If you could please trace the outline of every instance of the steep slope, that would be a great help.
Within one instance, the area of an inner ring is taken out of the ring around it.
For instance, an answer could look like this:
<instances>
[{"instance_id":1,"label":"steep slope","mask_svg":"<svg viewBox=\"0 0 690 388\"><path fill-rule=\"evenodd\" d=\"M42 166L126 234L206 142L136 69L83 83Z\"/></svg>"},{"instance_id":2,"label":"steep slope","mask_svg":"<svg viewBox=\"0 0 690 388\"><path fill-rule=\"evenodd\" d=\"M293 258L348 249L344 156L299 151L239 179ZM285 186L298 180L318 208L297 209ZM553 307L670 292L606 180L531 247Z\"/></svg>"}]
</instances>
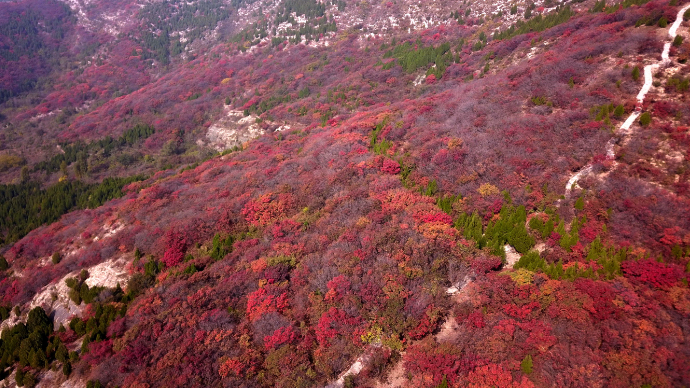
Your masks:
<instances>
[{"instance_id":1,"label":"steep slope","mask_svg":"<svg viewBox=\"0 0 690 388\"><path fill-rule=\"evenodd\" d=\"M40 381L43 386L102 384L106 386L368 386L470 386L679 386L688 384L690 293L687 282L690 241L687 156L690 110L687 104L687 42L671 47L648 87L643 67L663 59L670 26L687 6L655 1L643 5L580 13L542 31L489 40L485 29L451 23L426 30L364 39L354 31L327 45L260 46L244 51L235 43L192 61L136 91L75 119L71 125L103 136L132 110L157 128L184 124L186 120L209 121L192 135L205 140L213 118L207 112L242 112L266 133L229 153L186 168L169 169L123 187L124 196L95 209L69 213L53 224L37 228L5 252L10 268L1 274L2 302L10 323L26 320L27 326L4 331L1 362L9 379ZM76 317L53 333L36 305L63 323L65 305ZM521 256L513 268L504 264L506 248ZM688 22L677 21L672 27L687 38ZM147 147L164 140L154 135L144 142ZM343 375L360 359L358 374ZM649 87L639 106L638 90ZM64 373L49 371L49 365L61 366Z\"/></svg>"},{"instance_id":2,"label":"steep slope","mask_svg":"<svg viewBox=\"0 0 690 388\"><path fill-rule=\"evenodd\" d=\"M524 17L527 9L538 19L541 12L556 12L550 1L529 7L522 1L515 2L515 13L509 12L504 4L489 2L425 2L417 4L402 2L363 3L359 2L298 0L227 1L208 0L155 3L143 1L88 1L26 0L15 5L0 7L0 19L18 18L19 31L3 30L0 35L14 54L7 57L1 78L0 120L6 129L0 148L7 159L0 166L0 180L6 183L19 179L22 166L28 167L28 176L47 184L55 183L62 174L56 169L40 169L40 164L60 156L62 149L80 140L86 143L101 141L107 136L116 138L137 124L154 126L157 132L149 143L116 148L112 154L93 147L85 151L90 168L78 178L97 182L108 176L123 176L152 171L159 167L203 160L208 156L209 148L196 146L205 130L222 115L222 100L245 91L234 87L215 90L220 80L195 79L196 85L177 82L189 76L187 62L217 62L220 57L235 57L237 50L254 52L290 48L299 43L314 46L334 44L347 34L356 35L361 42L373 38L384 38L441 26L459 26L472 31L481 28L489 35ZM42 10L46 31L26 33L34 39L26 47L13 42L14 33L27 30L21 25L39 22L33 14L18 16L26 7ZM177 91L164 102L150 106L139 102L157 98L169 90ZM27 47L43 48L39 57L27 57L17 62ZM124 97L132 107L125 111L112 110ZM162 147L170 141L180 143L181 147ZM196 105L199 97L205 102L201 110ZM67 159L67 168L76 161ZM159 119L176 117L172 122ZM179 101L172 108L170 101Z\"/></svg>"}]
</instances>

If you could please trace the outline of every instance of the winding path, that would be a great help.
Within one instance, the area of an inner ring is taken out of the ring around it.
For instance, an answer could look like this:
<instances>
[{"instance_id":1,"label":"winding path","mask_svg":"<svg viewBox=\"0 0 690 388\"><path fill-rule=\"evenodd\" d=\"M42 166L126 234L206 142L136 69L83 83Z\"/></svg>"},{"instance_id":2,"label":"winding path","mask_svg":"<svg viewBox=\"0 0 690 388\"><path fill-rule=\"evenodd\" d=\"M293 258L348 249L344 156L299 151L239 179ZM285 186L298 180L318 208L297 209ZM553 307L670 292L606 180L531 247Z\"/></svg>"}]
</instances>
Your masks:
<instances>
[{"instance_id":1,"label":"winding path","mask_svg":"<svg viewBox=\"0 0 690 388\"><path fill-rule=\"evenodd\" d=\"M666 42L663 49L661 61L644 67L644 83L640 91L637 96L637 105L635 109L621 126L617 136L608 141L606 145L606 156L610 161L615 159L614 145L622 137L630 134L630 130L633 123L637 120L641 113L643 102L653 83L653 71L670 62L669 54L672 41L677 36L677 31L683 21L683 16L684 12L690 9L690 3L679 10L676 19L669 29L669 34L671 41ZM370 357L366 352L359 357L355 361L348 370L342 373L337 380L325 386L325 388L343 388L346 377L351 375L356 376L364 367L368 362ZM584 167L570 177L565 188L565 195L566 199L570 197L572 188L575 187L580 179L592 172L593 168L592 162ZM472 282L472 278L468 276L456 285L453 285L445 291L448 295L458 297ZM507 245L504 248L511 259L506 268L511 268L521 256L511 247ZM453 331L452 325L449 324L452 318L448 318L442 324L442 333L438 333L443 336L443 331Z\"/></svg>"},{"instance_id":2,"label":"winding path","mask_svg":"<svg viewBox=\"0 0 690 388\"><path fill-rule=\"evenodd\" d=\"M683 14L690 9L690 3L679 10L676 19L669 29L669 34L670 40L665 43L661 56L662 60L657 63L648 65L644 67L644 83L640 91L637 96L637 105L635 110L621 126L616 137L612 138L606 145L606 158L610 160L615 160L614 144L623 136L630 135L632 124L637 120L641 113L643 102L653 83L653 71L659 68L660 66L670 64L669 54L673 39L675 39L678 29L683 21ZM572 175L568 181L565 188L565 195L566 199L570 198L572 190L577 184L580 179L592 172L593 167L592 163L590 163Z\"/></svg>"}]
</instances>

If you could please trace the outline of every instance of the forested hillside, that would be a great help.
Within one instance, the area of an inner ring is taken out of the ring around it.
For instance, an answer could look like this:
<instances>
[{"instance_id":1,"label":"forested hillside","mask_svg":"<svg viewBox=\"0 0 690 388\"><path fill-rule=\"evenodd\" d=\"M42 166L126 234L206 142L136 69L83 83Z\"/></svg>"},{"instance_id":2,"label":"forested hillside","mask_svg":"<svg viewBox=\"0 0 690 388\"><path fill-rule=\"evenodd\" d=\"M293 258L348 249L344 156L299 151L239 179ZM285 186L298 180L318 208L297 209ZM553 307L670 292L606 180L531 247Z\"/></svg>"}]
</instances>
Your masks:
<instances>
[{"instance_id":1,"label":"forested hillside","mask_svg":"<svg viewBox=\"0 0 690 388\"><path fill-rule=\"evenodd\" d=\"M0 17L13 22L0 29L0 56L13 65L27 60L21 74L5 70L0 116L0 296L0 377L7 386L72 387L675 387L690 386L690 102L690 3L676 0L568 1L497 3L470 0L436 3L288 0L163 2L140 4L27 1L0 4Z\"/></svg>"}]
</instances>

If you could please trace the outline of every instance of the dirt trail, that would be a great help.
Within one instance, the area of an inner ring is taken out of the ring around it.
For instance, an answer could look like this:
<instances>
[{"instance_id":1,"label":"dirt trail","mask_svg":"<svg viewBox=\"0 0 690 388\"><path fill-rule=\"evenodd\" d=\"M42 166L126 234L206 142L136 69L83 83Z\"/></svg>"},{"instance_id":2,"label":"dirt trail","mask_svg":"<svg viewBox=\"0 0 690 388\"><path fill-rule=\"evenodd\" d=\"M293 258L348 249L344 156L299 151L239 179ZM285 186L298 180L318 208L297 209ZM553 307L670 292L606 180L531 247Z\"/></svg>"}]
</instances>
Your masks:
<instances>
[{"instance_id":1,"label":"dirt trail","mask_svg":"<svg viewBox=\"0 0 690 388\"><path fill-rule=\"evenodd\" d=\"M371 352L376 348L380 348L381 345L375 344L370 346L370 348L357 358L350 368L341 375L338 380L326 386L325 388L340 388L344 387L346 377L351 376L357 376L362 370L371 360Z\"/></svg>"},{"instance_id":2,"label":"dirt trail","mask_svg":"<svg viewBox=\"0 0 690 388\"><path fill-rule=\"evenodd\" d=\"M690 7L690 3L679 10L676 19L669 29L669 41L665 42L661 56L662 60L657 63L651 64L644 67L644 83L637 96L637 106L635 110L621 126L616 136L607 143L606 148L606 155L607 159L611 160L615 159L614 145L623 137L631 134L631 126L637 120L641 113L641 108L645 98L653 84L653 72L659 68L670 63L670 59L669 54L673 39L676 37L678 29L683 21L683 15ZM570 196L573 188L576 187L579 180L590 173L594 166L590 163L572 175L567 182L565 189L565 196L567 200Z\"/></svg>"},{"instance_id":3,"label":"dirt trail","mask_svg":"<svg viewBox=\"0 0 690 388\"><path fill-rule=\"evenodd\" d=\"M661 62L644 66L644 83L637 97L637 106L620 128L616 137L607 142L605 150L607 159L611 160L615 158L614 144L622 137L631 133L630 128L640 115L642 103L653 84L653 71L670 62L669 53L672 43L670 41L665 43ZM359 374L369 359L366 353L356 359L349 369L341 374L339 379L329 384L324 388L343 388L346 376ZM565 198L569 198L573 189L581 178L592 172L594 166L590 163L572 175L567 182L565 189ZM441 330L436 336L437 340L443 340L459 328L453 317L448 317L441 325ZM446 293L457 299L462 298L464 291L473 281L469 278L465 278L458 285L454 285L447 289ZM675 38L678 29L683 21L683 13L690 8L690 3L679 11L675 21L668 30L671 41ZM520 255L510 246L506 244L505 249L508 262L505 268L511 268L520 259ZM397 387L401 382L400 376L402 369L402 361L393 369L398 372L393 374L397 377L393 379L396 383L381 383L376 387Z\"/></svg>"},{"instance_id":4,"label":"dirt trail","mask_svg":"<svg viewBox=\"0 0 690 388\"><path fill-rule=\"evenodd\" d=\"M471 286L475 278L473 273L467 275L455 284L445 290L450 297L455 304L469 301L471 290ZM325 388L343 388L347 376L357 376L370 360L369 352L365 351L365 353L356 359L349 369L341 374L339 379L325 386ZM386 381L377 383L377 388L396 388L403 387L409 382L404 374L403 362L402 359L396 365ZM460 327L453 316L448 316L440 325L440 330L435 336L436 342L444 342L456 335ZM507 244L504 247L507 259L503 270L512 268L522 256L511 246Z\"/></svg>"}]
</instances>

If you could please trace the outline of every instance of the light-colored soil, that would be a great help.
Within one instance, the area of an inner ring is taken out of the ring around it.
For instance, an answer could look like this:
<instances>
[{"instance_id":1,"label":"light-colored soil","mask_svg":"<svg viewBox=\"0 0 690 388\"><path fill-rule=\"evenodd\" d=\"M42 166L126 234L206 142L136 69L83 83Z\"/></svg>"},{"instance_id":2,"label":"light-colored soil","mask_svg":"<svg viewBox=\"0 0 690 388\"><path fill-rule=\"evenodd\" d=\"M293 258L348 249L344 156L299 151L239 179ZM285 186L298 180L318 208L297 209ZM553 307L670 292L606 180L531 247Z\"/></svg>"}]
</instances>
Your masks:
<instances>
[{"instance_id":1,"label":"light-colored soil","mask_svg":"<svg viewBox=\"0 0 690 388\"><path fill-rule=\"evenodd\" d=\"M513 247L507 244L504 246L504 250L506 255L506 263L504 266L505 269L512 269L515 264L520 260L521 256Z\"/></svg>"},{"instance_id":2,"label":"light-colored soil","mask_svg":"<svg viewBox=\"0 0 690 388\"><path fill-rule=\"evenodd\" d=\"M632 134L631 128L641 113L641 108L645 98L653 86L653 73L661 67L667 67L671 65L669 54L672 40L676 37L679 28L683 21L683 14L690 9L690 4L689 4L680 9L673 24L669 27L668 37L670 40L665 43L664 48L661 54L662 61L644 66L644 82L637 96L637 108L620 127L617 135L624 137L623 142L624 144L627 137ZM566 184L565 191L565 197L569 199L572 189L577 187L578 181L592 172L593 165L590 163L572 175ZM608 142L606 148L606 154L608 159L615 160L614 142Z\"/></svg>"},{"instance_id":3,"label":"light-colored soil","mask_svg":"<svg viewBox=\"0 0 690 388\"><path fill-rule=\"evenodd\" d=\"M10 317L0 324L0 330L11 327L18 323L26 320L25 313L38 306L42 307L48 314L53 316L54 323L56 330L61 325L66 325L73 316L80 316L84 308L84 304L77 306L69 298L69 289L65 282L68 278L78 276L80 271L75 271L44 287L22 310L24 314L17 318L12 311ZM126 269L129 259L126 255L121 257L109 260L87 269L89 276L85 282L89 287L99 286L113 289L119 283L124 288L130 276Z\"/></svg>"},{"instance_id":4,"label":"light-colored soil","mask_svg":"<svg viewBox=\"0 0 690 388\"><path fill-rule=\"evenodd\" d=\"M381 382L377 382L375 388L405 388L411 386L412 382L407 378L404 367L404 364L401 358L391 371L387 377L386 381ZM404 356L404 353L401 355Z\"/></svg>"},{"instance_id":5,"label":"light-colored soil","mask_svg":"<svg viewBox=\"0 0 690 388\"><path fill-rule=\"evenodd\" d=\"M295 125L285 123L281 124L265 121L261 124L257 122L258 116L252 115L245 116L243 111L237 110L233 110L226 106L222 117L210 126L206 135L206 142L199 140L199 144L209 146L219 151L221 151L235 147L240 147L247 142L262 135L267 132L279 132L297 129Z\"/></svg>"}]
</instances>

